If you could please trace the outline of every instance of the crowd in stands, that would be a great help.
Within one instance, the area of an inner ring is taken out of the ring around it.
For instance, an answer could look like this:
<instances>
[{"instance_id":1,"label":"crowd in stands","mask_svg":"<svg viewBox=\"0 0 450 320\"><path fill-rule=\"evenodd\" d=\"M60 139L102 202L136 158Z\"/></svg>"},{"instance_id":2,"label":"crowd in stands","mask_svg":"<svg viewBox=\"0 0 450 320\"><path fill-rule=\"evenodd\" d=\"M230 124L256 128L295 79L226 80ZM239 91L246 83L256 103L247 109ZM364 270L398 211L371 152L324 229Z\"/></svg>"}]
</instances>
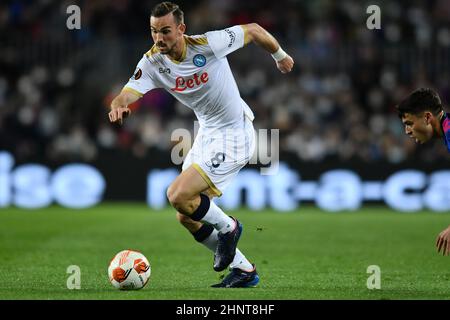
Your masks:
<instances>
[{"instance_id":1,"label":"crowd in stands","mask_svg":"<svg viewBox=\"0 0 450 320\"><path fill-rule=\"evenodd\" d=\"M369 30L366 24L368 3L354 0L332 1L302 1L298 0L262 1L178 1L184 11L188 34L197 34L238 24L256 22L272 33L295 61L295 69L285 76L278 71L270 55L254 44L230 54L228 58L242 96L255 113L255 129L280 129L280 151L295 154L301 161L344 161L357 159L369 162L385 161L397 164L412 158L418 161L433 162L448 157L442 141L419 147L406 134L395 110L396 104L417 87L431 87L438 91L445 106L450 102L450 7L447 0L417 1L379 1L381 12L381 29ZM17 159L24 161L37 155L53 160L68 161L94 161L104 150L120 150L141 158L151 155L154 150L169 151L175 142L171 141L171 133L178 128L194 129L194 114L165 91L157 90L148 93L132 106L133 114L122 126L109 124L107 114L110 102L132 75L140 58L152 45L149 27L149 14L156 1L106 0L84 1L16 0L1 2L0 7L0 148L12 151ZM67 7L74 4L81 8L81 30L69 30L65 24L68 18Z\"/></svg>"}]
</instances>

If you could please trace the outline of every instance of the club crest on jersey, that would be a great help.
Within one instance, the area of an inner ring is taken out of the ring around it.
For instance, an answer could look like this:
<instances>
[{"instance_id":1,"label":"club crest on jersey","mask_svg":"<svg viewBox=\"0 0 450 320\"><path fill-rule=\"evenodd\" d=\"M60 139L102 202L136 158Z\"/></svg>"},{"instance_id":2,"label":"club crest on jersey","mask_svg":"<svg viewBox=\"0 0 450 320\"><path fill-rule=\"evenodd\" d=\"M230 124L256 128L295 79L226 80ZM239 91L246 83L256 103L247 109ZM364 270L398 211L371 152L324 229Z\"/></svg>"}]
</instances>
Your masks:
<instances>
[{"instance_id":1,"label":"club crest on jersey","mask_svg":"<svg viewBox=\"0 0 450 320\"><path fill-rule=\"evenodd\" d=\"M203 67L206 63L206 58L205 56L201 54L198 54L193 57L193 62L195 66L199 67Z\"/></svg>"}]
</instances>

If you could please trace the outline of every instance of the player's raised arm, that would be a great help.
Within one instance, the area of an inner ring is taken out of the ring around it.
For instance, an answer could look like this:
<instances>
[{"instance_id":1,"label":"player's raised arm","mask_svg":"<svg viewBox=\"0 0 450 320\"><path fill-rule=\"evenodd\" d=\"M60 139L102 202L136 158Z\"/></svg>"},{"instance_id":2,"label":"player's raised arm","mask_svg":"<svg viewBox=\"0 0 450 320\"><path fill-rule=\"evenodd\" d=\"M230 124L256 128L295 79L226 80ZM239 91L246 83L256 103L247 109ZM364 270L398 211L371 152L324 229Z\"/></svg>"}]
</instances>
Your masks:
<instances>
[{"instance_id":1,"label":"player's raised arm","mask_svg":"<svg viewBox=\"0 0 450 320\"><path fill-rule=\"evenodd\" d=\"M277 67L282 73L286 73L291 71L294 65L294 61L281 47L276 39L266 30L256 23L249 23L251 24L242 25L245 31L245 44L253 42L260 46L267 51L270 52L275 61L276 61Z\"/></svg>"},{"instance_id":2,"label":"player's raised arm","mask_svg":"<svg viewBox=\"0 0 450 320\"><path fill-rule=\"evenodd\" d=\"M140 96L131 91L127 90L123 90L119 95L114 98L111 104L111 110L108 115L111 123L118 122L121 124L124 118L125 118L132 112L127 106L138 100Z\"/></svg>"}]
</instances>

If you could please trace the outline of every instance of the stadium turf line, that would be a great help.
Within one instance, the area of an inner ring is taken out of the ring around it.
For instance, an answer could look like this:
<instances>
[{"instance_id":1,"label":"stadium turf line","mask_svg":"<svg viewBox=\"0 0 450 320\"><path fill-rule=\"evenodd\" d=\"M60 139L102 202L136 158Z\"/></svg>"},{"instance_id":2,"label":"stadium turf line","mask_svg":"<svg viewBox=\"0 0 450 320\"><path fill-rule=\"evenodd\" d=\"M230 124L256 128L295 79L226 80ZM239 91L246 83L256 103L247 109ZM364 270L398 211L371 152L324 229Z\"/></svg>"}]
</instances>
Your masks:
<instances>
[{"instance_id":1,"label":"stadium turf line","mask_svg":"<svg viewBox=\"0 0 450 320\"><path fill-rule=\"evenodd\" d=\"M383 207L366 208L354 212L336 213L325 213L313 207L303 207L294 212L281 213L270 210L255 212L245 209L227 212L244 222L244 231L239 247L250 260L256 263L261 279L260 286L250 289L213 289L208 286L219 281L224 272L217 273L212 270L213 254L193 240L192 236L179 225L172 209L152 210L143 204L127 203L107 203L90 209L74 210L54 206L37 210L23 210L11 207L0 209L0 299L262 299L449 299L450 258L437 255L434 246L436 235L450 223L450 214L422 212L412 214L396 213ZM134 249L143 252L151 263L152 273L148 286L139 291L117 291L108 281L107 268L112 256L124 249ZM68 290L66 284L69 275L66 268L74 264L81 268L81 290ZM369 275L366 270L372 264L381 268L381 290L369 290L366 285Z\"/></svg>"}]
</instances>

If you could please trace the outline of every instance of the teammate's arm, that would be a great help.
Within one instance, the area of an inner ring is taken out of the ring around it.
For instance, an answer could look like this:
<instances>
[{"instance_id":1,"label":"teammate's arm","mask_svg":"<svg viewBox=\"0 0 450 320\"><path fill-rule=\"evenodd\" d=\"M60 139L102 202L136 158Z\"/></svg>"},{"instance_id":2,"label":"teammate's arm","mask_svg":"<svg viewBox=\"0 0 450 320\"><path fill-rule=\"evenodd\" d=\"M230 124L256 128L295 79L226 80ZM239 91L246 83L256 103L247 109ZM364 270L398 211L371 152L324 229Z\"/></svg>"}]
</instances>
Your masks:
<instances>
[{"instance_id":1,"label":"teammate's arm","mask_svg":"<svg viewBox=\"0 0 450 320\"><path fill-rule=\"evenodd\" d=\"M439 234L436 240L436 245L438 252L440 252L442 248L442 254L445 255L449 255L450 253L450 226L449 226Z\"/></svg>"},{"instance_id":2,"label":"teammate's arm","mask_svg":"<svg viewBox=\"0 0 450 320\"><path fill-rule=\"evenodd\" d=\"M138 100L141 97L132 92L127 90L123 90L119 95L114 98L111 104L111 110L108 115L111 123L118 122L121 124L124 118L131 114L131 110L127 106Z\"/></svg>"},{"instance_id":3,"label":"teammate's arm","mask_svg":"<svg viewBox=\"0 0 450 320\"><path fill-rule=\"evenodd\" d=\"M275 60L278 68L282 73L286 73L291 71L293 67L294 63L293 59L288 54L284 52L276 39L268 32L263 28L256 23L249 23L251 24L241 25L244 29L245 35L244 45L253 42L260 46L267 51L271 53L272 56Z\"/></svg>"}]
</instances>

